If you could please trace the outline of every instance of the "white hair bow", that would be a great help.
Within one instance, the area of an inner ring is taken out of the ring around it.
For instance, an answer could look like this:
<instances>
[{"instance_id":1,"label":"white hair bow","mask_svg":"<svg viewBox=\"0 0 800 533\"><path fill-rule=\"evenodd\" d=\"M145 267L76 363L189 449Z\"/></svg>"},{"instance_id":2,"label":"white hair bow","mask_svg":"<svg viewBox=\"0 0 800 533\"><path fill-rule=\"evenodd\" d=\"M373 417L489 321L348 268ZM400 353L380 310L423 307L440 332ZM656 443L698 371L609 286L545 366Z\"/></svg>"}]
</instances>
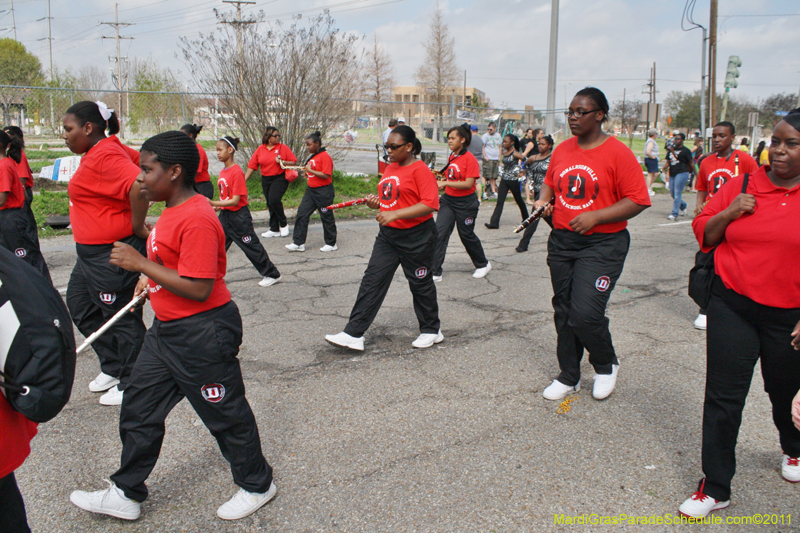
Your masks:
<instances>
[{"instance_id":1,"label":"white hair bow","mask_svg":"<svg viewBox=\"0 0 800 533\"><path fill-rule=\"evenodd\" d=\"M100 101L95 101L96 104L102 117L107 122L114 110L115 109L109 109L105 103Z\"/></svg>"}]
</instances>

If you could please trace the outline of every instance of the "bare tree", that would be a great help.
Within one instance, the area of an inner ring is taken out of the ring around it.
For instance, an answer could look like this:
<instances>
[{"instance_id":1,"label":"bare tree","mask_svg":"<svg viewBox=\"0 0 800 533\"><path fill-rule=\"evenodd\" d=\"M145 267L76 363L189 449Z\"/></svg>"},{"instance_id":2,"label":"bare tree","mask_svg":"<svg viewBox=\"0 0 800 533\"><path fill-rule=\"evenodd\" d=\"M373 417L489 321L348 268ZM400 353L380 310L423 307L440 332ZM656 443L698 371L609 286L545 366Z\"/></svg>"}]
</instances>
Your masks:
<instances>
[{"instance_id":1,"label":"bare tree","mask_svg":"<svg viewBox=\"0 0 800 533\"><path fill-rule=\"evenodd\" d=\"M392 101L395 82L392 62L375 35L372 44L367 50L364 58L365 68L365 82L364 93L366 98L378 102ZM392 104L375 103L370 110L380 117L391 114Z\"/></svg>"},{"instance_id":2,"label":"bare tree","mask_svg":"<svg viewBox=\"0 0 800 533\"><path fill-rule=\"evenodd\" d=\"M80 99L93 101L104 100L108 97L106 91L110 89L111 76L108 69L105 69L95 64L89 64L81 67L78 71L76 79L76 86L80 89L85 89L81 94Z\"/></svg>"},{"instance_id":3,"label":"bare tree","mask_svg":"<svg viewBox=\"0 0 800 533\"><path fill-rule=\"evenodd\" d=\"M202 35L196 40L182 39L183 57L199 90L218 96L220 123L223 127L238 132L247 145L245 150L252 151L259 145L265 125L277 126L282 134L282 141L299 154L306 135L316 129L325 134L333 130L351 128L355 113L351 98L361 92L360 60L356 45L359 38L340 33L328 12L307 20L302 26L299 15L287 29L278 22L264 30L251 23L237 32L222 24L213 34ZM237 38L241 39L241 54L237 50Z\"/></svg>"},{"instance_id":4,"label":"bare tree","mask_svg":"<svg viewBox=\"0 0 800 533\"><path fill-rule=\"evenodd\" d=\"M622 130L628 134L629 146L632 146L633 134L641 120L642 100L633 96L632 98L620 99L614 102L610 114L611 118L619 121Z\"/></svg>"},{"instance_id":5,"label":"bare tree","mask_svg":"<svg viewBox=\"0 0 800 533\"><path fill-rule=\"evenodd\" d=\"M443 112L443 104L450 101L451 95L446 90L455 86L460 78L461 71L456 63L455 40L450 34L443 14L437 1L436 8L432 16L429 26L429 35L425 45L426 55L424 63L418 69L415 76L417 85L423 89L424 101L435 103L434 112L438 118L438 125L440 129Z\"/></svg>"}]
</instances>

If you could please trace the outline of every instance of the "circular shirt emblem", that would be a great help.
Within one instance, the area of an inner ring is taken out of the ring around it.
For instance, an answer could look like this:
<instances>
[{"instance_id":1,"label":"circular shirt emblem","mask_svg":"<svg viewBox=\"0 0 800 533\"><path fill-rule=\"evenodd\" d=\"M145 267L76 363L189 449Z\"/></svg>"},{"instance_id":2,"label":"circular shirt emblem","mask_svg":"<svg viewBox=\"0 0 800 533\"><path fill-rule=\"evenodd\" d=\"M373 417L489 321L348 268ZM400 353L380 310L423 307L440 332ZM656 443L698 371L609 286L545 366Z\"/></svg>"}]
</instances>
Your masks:
<instances>
[{"instance_id":1,"label":"circular shirt emblem","mask_svg":"<svg viewBox=\"0 0 800 533\"><path fill-rule=\"evenodd\" d=\"M17 257L23 258L27 256L27 252L26 250L22 248L19 248L15 250L14 253Z\"/></svg>"},{"instance_id":2,"label":"circular shirt emblem","mask_svg":"<svg viewBox=\"0 0 800 533\"><path fill-rule=\"evenodd\" d=\"M425 267L421 267L417 269L416 269L415 273L416 277L421 279L425 277L427 273L427 268Z\"/></svg>"},{"instance_id":3,"label":"circular shirt emblem","mask_svg":"<svg viewBox=\"0 0 800 533\"><path fill-rule=\"evenodd\" d=\"M242 241L245 243L250 243L251 241L251 236L247 235L246 235L242 237Z\"/></svg>"},{"instance_id":4,"label":"circular shirt emblem","mask_svg":"<svg viewBox=\"0 0 800 533\"><path fill-rule=\"evenodd\" d=\"M471 225L474 223L474 219L471 217L469 217L465 219L465 224L467 225Z\"/></svg>"},{"instance_id":5,"label":"circular shirt emblem","mask_svg":"<svg viewBox=\"0 0 800 533\"><path fill-rule=\"evenodd\" d=\"M211 403L217 403L223 399L225 395L225 388L222 384L216 383L204 385L201 389L202 396L205 400Z\"/></svg>"},{"instance_id":6,"label":"circular shirt emblem","mask_svg":"<svg viewBox=\"0 0 800 533\"><path fill-rule=\"evenodd\" d=\"M606 292L610 288L611 282L609 276L602 276L597 279L595 283L595 287L598 291L602 292Z\"/></svg>"},{"instance_id":7,"label":"circular shirt emblem","mask_svg":"<svg viewBox=\"0 0 800 533\"><path fill-rule=\"evenodd\" d=\"M102 303L109 305L113 304L116 300L116 294L112 292L100 292L99 297Z\"/></svg>"}]
</instances>

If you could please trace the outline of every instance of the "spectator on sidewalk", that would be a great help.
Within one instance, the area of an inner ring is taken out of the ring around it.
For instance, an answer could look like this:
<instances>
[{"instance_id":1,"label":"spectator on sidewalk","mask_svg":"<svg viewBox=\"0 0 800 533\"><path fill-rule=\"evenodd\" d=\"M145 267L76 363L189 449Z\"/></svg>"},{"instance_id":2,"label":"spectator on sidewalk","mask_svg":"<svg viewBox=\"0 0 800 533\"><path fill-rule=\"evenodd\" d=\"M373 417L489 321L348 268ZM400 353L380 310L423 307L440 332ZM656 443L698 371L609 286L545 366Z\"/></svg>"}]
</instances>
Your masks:
<instances>
[{"instance_id":1,"label":"spectator on sidewalk","mask_svg":"<svg viewBox=\"0 0 800 533\"><path fill-rule=\"evenodd\" d=\"M497 131L497 126L495 122L490 122L488 126L488 132L481 137L484 145L482 150L483 162L482 174L486 182L486 189L484 192L483 199L487 199L490 195L496 199L497 187L496 181L498 176L500 153L500 147L502 143L502 137Z\"/></svg>"},{"instance_id":2,"label":"spectator on sidewalk","mask_svg":"<svg viewBox=\"0 0 800 533\"><path fill-rule=\"evenodd\" d=\"M647 176L646 181L649 193L651 197L655 194L652 189L652 185L658 174L658 161L659 149L656 140L658 132L655 128L648 130L648 138L645 144L644 154L645 156L644 160L647 171Z\"/></svg>"},{"instance_id":3,"label":"spectator on sidewalk","mask_svg":"<svg viewBox=\"0 0 800 533\"><path fill-rule=\"evenodd\" d=\"M682 199L682 193L690 177L695 171L691 151L682 144L685 139L685 134L676 131L673 136L671 145L668 149L664 171L666 172L669 168L669 187L670 193L673 199L673 208L667 219L674 222L678 216L682 216L686 214L687 205Z\"/></svg>"}]
</instances>

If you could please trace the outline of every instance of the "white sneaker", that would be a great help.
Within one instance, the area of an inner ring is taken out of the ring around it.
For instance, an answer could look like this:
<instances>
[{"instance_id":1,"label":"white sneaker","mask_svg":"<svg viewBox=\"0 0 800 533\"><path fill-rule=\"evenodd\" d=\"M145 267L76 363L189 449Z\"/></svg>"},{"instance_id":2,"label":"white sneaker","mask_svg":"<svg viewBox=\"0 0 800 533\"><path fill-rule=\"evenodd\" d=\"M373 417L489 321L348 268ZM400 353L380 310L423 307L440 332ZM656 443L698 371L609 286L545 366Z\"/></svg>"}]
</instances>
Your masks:
<instances>
[{"instance_id":1,"label":"white sneaker","mask_svg":"<svg viewBox=\"0 0 800 533\"><path fill-rule=\"evenodd\" d=\"M595 374L595 377L593 387L593 397L598 400L606 399L614 390L616 383L618 373L619 365L612 365L612 374Z\"/></svg>"},{"instance_id":2,"label":"white sneaker","mask_svg":"<svg viewBox=\"0 0 800 533\"><path fill-rule=\"evenodd\" d=\"M679 508L679 513L684 516L691 518L701 519L705 517L712 511L727 508L730 504L730 500L726 501L719 501L698 491L682 503Z\"/></svg>"},{"instance_id":3,"label":"white sneaker","mask_svg":"<svg viewBox=\"0 0 800 533\"><path fill-rule=\"evenodd\" d=\"M281 276L277 277L278 278L264 277L258 284L262 287L268 287L275 284L276 283L281 280Z\"/></svg>"},{"instance_id":4,"label":"white sneaker","mask_svg":"<svg viewBox=\"0 0 800 533\"><path fill-rule=\"evenodd\" d=\"M654 190L653 189L649 189L649 196L653 197L655 194Z\"/></svg>"},{"instance_id":5,"label":"white sneaker","mask_svg":"<svg viewBox=\"0 0 800 533\"><path fill-rule=\"evenodd\" d=\"M270 230L267 231L261 234L261 237L267 238L276 237L280 237L282 233L278 232L274 232Z\"/></svg>"},{"instance_id":6,"label":"white sneaker","mask_svg":"<svg viewBox=\"0 0 800 533\"><path fill-rule=\"evenodd\" d=\"M121 405L122 403L124 391L120 391L116 385L115 385L99 398L99 404L108 406Z\"/></svg>"},{"instance_id":7,"label":"white sneaker","mask_svg":"<svg viewBox=\"0 0 800 533\"><path fill-rule=\"evenodd\" d=\"M360 351L364 351L364 337L354 337L344 332L342 332L335 335L326 335L325 340L331 344Z\"/></svg>"},{"instance_id":8,"label":"white sneaker","mask_svg":"<svg viewBox=\"0 0 800 533\"><path fill-rule=\"evenodd\" d=\"M706 330L707 328L707 315L701 314L699 314L695 320L693 324L694 328L695 328L699 330Z\"/></svg>"},{"instance_id":9,"label":"white sneaker","mask_svg":"<svg viewBox=\"0 0 800 533\"><path fill-rule=\"evenodd\" d=\"M782 459L781 475L787 481L794 483L800 482L800 458L791 457L784 453Z\"/></svg>"},{"instance_id":10,"label":"white sneaker","mask_svg":"<svg viewBox=\"0 0 800 533\"><path fill-rule=\"evenodd\" d=\"M70 501L78 507L87 511L95 513L109 515L118 518L128 520L137 520L140 516L140 510L141 504L126 497L122 491L114 484L107 480L109 487L107 489L94 492L78 491L73 491L70 496Z\"/></svg>"},{"instance_id":11,"label":"white sneaker","mask_svg":"<svg viewBox=\"0 0 800 533\"><path fill-rule=\"evenodd\" d=\"M557 380L553 380L553 382L543 390L542 396L546 399L551 400L560 400L572 393L580 391L580 381L577 385L573 386L566 385Z\"/></svg>"},{"instance_id":12,"label":"white sneaker","mask_svg":"<svg viewBox=\"0 0 800 533\"><path fill-rule=\"evenodd\" d=\"M279 237L285 237L289 236L289 230L288 225L286 226L280 227Z\"/></svg>"},{"instance_id":13,"label":"white sneaker","mask_svg":"<svg viewBox=\"0 0 800 533\"><path fill-rule=\"evenodd\" d=\"M420 334L416 340L412 342L412 346L416 348L427 348L439 343L440 343L444 340L444 336L442 334L440 329L437 334L425 333Z\"/></svg>"},{"instance_id":14,"label":"white sneaker","mask_svg":"<svg viewBox=\"0 0 800 533\"><path fill-rule=\"evenodd\" d=\"M304 244L298 245L294 243L290 243L290 244L284 246L291 252L304 252L305 248Z\"/></svg>"},{"instance_id":15,"label":"white sneaker","mask_svg":"<svg viewBox=\"0 0 800 533\"><path fill-rule=\"evenodd\" d=\"M671 214L666 218L671 221L675 221L676 219L676 217Z\"/></svg>"},{"instance_id":16,"label":"white sneaker","mask_svg":"<svg viewBox=\"0 0 800 533\"><path fill-rule=\"evenodd\" d=\"M329 252L338 250L338 246L336 244L332 245L327 245L327 244L320 248L321 253L322 252Z\"/></svg>"},{"instance_id":17,"label":"white sneaker","mask_svg":"<svg viewBox=\"0 0 800 533\"><path fill-rule=\"evenodd\" d=\"M241 488L230 500L217 509L217 516L222 519L229 520L234 520L243 518L253 513L270 501L275 495L277 491L275 484L272 482L267 492L263 493L253 493Z\"/></svg>"},{"instance_id":18,"label":"white sneaker","mask_svg":"<svg viewBox=\"0 0 800 533\"><path fill-rule=\"evenodd\" d=\"M679 212L679 216L684 216L686 213L686 209L680 209Z\"/></svg>"},{"instance_id":19,"label":"white sneaker","mask_svg":"<svg viewBox=\"0 0 800 533\"><path fill-rule=\"evenodd\" d=\"M443 280L443 276L439 275L440 276L434 275L432 275L432 280L435 282L440 282Z\"/></svg>"},{"instance_id":20,"label":"white sneaker","mask_svg":"<svg viewBox=\"0 0 800 533\"><path fill-rule=\"evenodd\" d=\"M118 379L106 374L102 372L91 382L90 382L88 387L91 392L102 392L106 391L119 383Z\"/></svg>"},{"instance_id":21,"label":"white sneaker","mask_svg":"<svg viewBox=\"0 0 800 533\"><path fill-rule=\"evenodd\" d=\"M487 262L487 265L484 267L476 269L474 273L473 274L473 278L482 278L484 277L491 271L492 267L490 262Z\"/></svg>"}]
</instances>

